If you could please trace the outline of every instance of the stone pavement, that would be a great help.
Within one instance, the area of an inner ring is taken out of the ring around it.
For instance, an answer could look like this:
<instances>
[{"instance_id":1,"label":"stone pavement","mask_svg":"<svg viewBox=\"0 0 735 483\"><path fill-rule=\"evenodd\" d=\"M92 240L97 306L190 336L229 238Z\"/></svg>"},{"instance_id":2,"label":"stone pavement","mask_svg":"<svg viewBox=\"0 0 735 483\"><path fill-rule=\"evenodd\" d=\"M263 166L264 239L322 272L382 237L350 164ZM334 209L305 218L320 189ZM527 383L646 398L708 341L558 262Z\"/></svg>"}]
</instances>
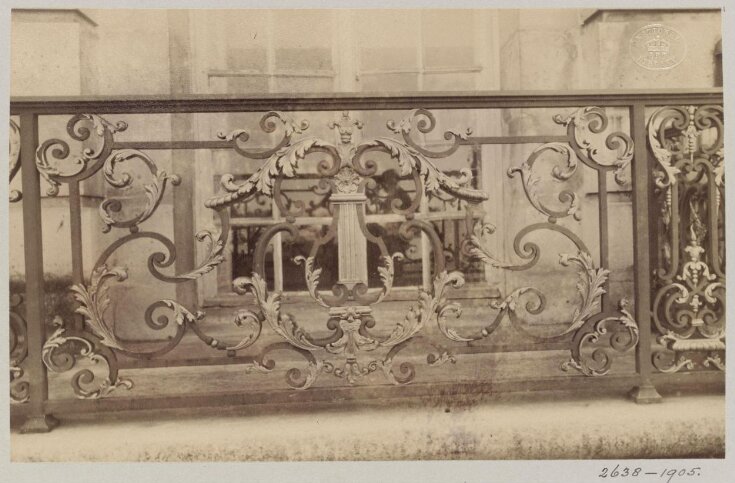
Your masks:
<instances>
[{"instance_id":1,"label":"stone pavement","mask_svg":"<svg viewBox=\"0 0 735 483\"><path fill-rule=\"evenodd\" d=\"M245 408L218 408L62 417L60 426L48 434L19 434L15 429L11 435L11 461L100 461L119 462L142 461L226 461L460 459L586 459L724 457L725 437L725 399L723 395L685 395L665 397L661 404L636 405L622 396L560 396L547 393L497 396L491 400L452 405L407 401L369 404L358 410L344 410L335 404L297 410Z\"/></svg>"}]
</instances>

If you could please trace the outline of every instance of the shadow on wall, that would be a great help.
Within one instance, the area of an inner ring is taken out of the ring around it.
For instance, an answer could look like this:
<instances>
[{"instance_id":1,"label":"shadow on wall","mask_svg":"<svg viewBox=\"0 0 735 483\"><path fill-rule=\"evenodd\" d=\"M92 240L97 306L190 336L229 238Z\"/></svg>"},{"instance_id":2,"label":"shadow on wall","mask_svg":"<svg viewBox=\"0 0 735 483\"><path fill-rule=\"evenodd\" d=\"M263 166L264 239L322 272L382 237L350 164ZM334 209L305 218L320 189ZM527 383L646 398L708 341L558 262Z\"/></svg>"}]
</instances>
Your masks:
<instances>
[{"instance_id":1,"label":"shadow on wall","mask_svg":"<svg viewBox=\"0 0 735 483\"><path fill-rule=\"evenodd\" d=\"M58 316L66 322L69 323L77 316L74 311L77 305L71 293L70 288L73 284L70 276L56 276L46 274L44 281L44 289L46 297L45 302L46 325L47 329L52 327L54 318ZM25 280L18 278L12 278L9 283L10 294L18 294L24 297L25 291ZM16 311L21 315L25 314L25 301L23 301Z\"/></svg>"}]
</instances>

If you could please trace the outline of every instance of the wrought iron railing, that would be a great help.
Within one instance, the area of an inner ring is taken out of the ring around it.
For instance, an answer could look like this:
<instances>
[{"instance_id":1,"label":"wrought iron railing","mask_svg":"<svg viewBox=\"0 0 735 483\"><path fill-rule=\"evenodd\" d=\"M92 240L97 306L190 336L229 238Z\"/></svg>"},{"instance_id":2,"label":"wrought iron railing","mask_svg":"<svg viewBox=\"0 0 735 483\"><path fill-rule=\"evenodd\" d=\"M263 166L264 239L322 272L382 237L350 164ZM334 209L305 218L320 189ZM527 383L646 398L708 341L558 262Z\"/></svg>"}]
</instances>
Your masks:
<instances>
[{"instance_id":1,"label":"wrought iron railing","mask_svg":"<svg viewBox=\"0 0 735 483\"><path fill-rule=\"evenodd\" d=\"M10 202L22 204L24 267L22 293L10 294L11 410L27 417L25 431L49 430L55 413L136 408L412 396L528 389L632 388L637 402L660 400L655 384L722 383L725 343L723 98L720 90L564 94L454 94L450 95L137 99L11 99L10 179L22 175L22 189L11 191ZM246 212L245 203L258 199L270 204L269 219L248 237L248 273L233 271L232 289L240 295L233 328L223 332L210 324L196 284L230 258L231 236L252 222L233 223L232 212ZM170 114L184 126L195 113L263 112L259 129L282 137L270 148L249 148L254 126L236 126L212 139L120 140L130 114ZM76 317L61 317L49 307L45 288L41 187L52 197L68 186L71 286ZM165 335L140 342L120 336L112 306L131 273L119 252L135 245L134 257L146 260L137 270L153 282L176 287L175 295L140 304L141 329ZM446 131L438 148L420 139L435 130L438 110L482 117L522 110L553 121L550 133ZM205 201L213 228L195 233L194 204L199 166L183 154L197 149L235 152L256 170L219 174L219 190ZM417 240L423 267L412 305L386 311L404 253L393 251L388 232L396 239ZM103 247L90 270L84 268L83 201L79 184L98 177L108 186L96 201ZM305 296L292 306L271 266L283 262L282 241L290 236L301 240L292 259L300 267ZM611 230L632 232L631 284L611 281ZM354 111L404 111L403 118L388 121L382 135L358 137L363 125ZM312 180L320 197L318 217L284 188L284 181L301 177ZM334 141L309 133L309 122L295 115L332 112ZM483 303L473 305L472 292L459 301L455 295L471 271L475 288L493 284L496 293ZM39 139L39 120L66 116L67 138ZM173 192L173 237L161 231L155 217L167 192ZM485 146L506 146L507 172L497 160L481 161ZM495 354L519 354L511 370L518 377L501 377ZM612 196L631 199L628 218L609 216ZM172 174L162 168L153 152L175 152ZM178 381L197 378L206 389L195 390L159 371L175 367ZM491 198L501 208L488 211L491 190L499 186L521 195ZM395 173L390 190L375 187L388 168ZM238 369L213 375L187 375L200 368ZM463 168L452 156L466 149L473 164ZM452 204L452 212L429 210L431 200ZM532 222L517 228L522 203ZM475 357L479 362L459 377L459 366ZM331 291L324 290L325 266L331 270ZM577 294L566 299L557 292L572 285ZM493 188L477 182L479 172L496 183ZM318 226L306 239L299 231L305 225ZM435 370L446 379L420 376ZM144 173L125 168L136 161ZM397 195L396 182L409 186ZM505 211L508 221L492 219Z\"/></svg>"}]
</instances>

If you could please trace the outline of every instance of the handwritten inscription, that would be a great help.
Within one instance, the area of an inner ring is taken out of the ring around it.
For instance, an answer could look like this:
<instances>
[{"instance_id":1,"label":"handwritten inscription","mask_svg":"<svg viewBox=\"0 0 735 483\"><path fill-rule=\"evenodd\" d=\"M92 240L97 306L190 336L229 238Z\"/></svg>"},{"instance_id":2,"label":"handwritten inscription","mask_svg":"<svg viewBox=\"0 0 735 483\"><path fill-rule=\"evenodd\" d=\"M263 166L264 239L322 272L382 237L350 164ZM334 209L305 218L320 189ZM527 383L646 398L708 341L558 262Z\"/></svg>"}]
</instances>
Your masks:
<instances>
[{"instance_id":1,"label":"handwritten inscription","mask_svg":"<svg viewBox=\"0 0 735 483\"><path fill-rule=\"evenodd\" d=\"M667 483L671 483L675 481L702 477L702 467L686 467L664 468L658 470L646 468L616 465L613 467L603 467L597 477L601 479L614 479L630 477L645 477L654 479Z\"/></svg>"}]
</instances>

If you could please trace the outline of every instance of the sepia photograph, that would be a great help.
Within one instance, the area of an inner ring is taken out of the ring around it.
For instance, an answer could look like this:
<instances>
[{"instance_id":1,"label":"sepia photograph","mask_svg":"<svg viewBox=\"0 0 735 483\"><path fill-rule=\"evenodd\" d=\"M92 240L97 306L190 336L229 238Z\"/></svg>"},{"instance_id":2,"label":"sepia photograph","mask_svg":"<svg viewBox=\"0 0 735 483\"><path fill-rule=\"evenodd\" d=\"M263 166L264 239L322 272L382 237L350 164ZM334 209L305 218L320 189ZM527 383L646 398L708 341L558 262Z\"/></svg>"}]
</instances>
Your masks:
<instances>
[{"instance_id":1,"label":"sepia photograph","mask_svg":"<svg viewBox=\"0 0 735 483\"><path fill-rule=\"evenodd\" d=\"M161 4L160 8L132 8L124 2L22 6L7 7L8 194L4 222L9 342L8 459L15 463L163 463L247 463L362 462L337 480L302 472L301 481L566 481L725 482L726 411L725 144L723 89L724 5L594 8L478 3L470 7L324 4ZM450 463L514 461L527 477L458 476ZM443 463L424 477L405 469L371 474L371 462L425 462ZM582 469L532 470L535 463L583 460ZM144 465L139 476L116 475L122 481L161 481ZM243 481L287 481L266 472L252 478L231 469ZM93 476L58 470L70 482ZM191 481L212 481L192 470Z\"/></svg>"}]
</instances>

